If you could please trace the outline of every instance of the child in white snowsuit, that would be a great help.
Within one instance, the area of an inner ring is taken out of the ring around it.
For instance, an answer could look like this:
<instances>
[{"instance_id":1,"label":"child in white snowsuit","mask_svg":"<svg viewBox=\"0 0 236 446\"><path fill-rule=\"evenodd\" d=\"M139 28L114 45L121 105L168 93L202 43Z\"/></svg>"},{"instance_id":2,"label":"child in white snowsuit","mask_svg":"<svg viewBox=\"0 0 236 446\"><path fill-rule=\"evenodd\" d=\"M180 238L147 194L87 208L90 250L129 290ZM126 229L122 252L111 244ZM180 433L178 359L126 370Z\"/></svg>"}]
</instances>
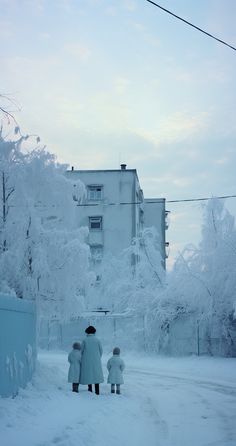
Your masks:
<instances>
[{"instance_id":1,"label":"child in white snowsuit","mask_svg":"<svg viewBox=\"0 0 236 446\"><path fill-rule=\"evenodd\" d=\"M81 355L81 346L79 342L75 342L73 345L73 350L69 353L68 357L68 361L70 365L68 373L68 382L72 383L72 391L78 393L79 391L79 379L80 375Z\"/></svg>"},{"instance_id":2,"label":"child in white snowsuit","mask_svg":"<svg viewBox=\"0 0 236 446\"><path fill-rule=\"evenodd\" d=\"M107 364L107 368L109 372L108 378L107 382L111 384L111 393L115 393L115 386L116 388L116 394L120 394L120 385L124 383L123 376L123 372L125 367L125 363L124 362L120 357L120 348L116 347L113 350L113 356L108 360Z\"/></svg>"}]
</instances>

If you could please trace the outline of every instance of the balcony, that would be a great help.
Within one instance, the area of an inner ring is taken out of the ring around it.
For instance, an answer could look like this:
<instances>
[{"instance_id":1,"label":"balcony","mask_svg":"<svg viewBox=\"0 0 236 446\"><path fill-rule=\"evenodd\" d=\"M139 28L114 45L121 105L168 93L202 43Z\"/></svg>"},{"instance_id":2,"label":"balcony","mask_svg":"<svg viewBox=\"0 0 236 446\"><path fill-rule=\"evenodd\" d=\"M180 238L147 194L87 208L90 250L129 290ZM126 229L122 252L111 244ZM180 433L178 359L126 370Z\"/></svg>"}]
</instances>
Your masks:
<instances>
[{"instance_id":1,"label":"balcony","mask_svg":"<svg viewBox=\"0 0 236 446\"><path fill-rule=\"evenodd\" d=\"M166 210L165 213L165 229L166 231L169 227L170 221L169 222L169 217L170 211Z\"/></svg>"},{"instance_id":2,"label":"balcony","mask_svg":"<svg viewBox=\"0 0 236 446\"><path fill-rule=\"evenodd\" d=\"M170 246L169 242L165 242L165 249L166 247L165 252L165 257L168 258L169 256L170 249L169 246Z\"/></svg>"}]
</instances>

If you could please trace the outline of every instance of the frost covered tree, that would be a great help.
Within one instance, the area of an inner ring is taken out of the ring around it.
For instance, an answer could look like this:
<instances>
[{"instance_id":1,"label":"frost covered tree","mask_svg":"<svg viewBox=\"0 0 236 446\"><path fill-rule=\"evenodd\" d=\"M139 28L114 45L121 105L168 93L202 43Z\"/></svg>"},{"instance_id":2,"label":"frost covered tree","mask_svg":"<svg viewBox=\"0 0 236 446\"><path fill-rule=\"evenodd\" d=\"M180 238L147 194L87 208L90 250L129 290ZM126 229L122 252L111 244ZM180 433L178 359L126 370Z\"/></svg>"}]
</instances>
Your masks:
<instances>
[{"instance_id":1,"label":"frost covered tree","mask_svg":"<svg viewBox=\"0 0 236 446\"><path fill-rule=\"evenodd\" d=\"M236 288L236 278L234 273L236 262L236 232L234 218L227 210L222 201L212 198L208 203L204 211L204 216L202 228L202 239L198 248L190 247L186 247L184 251L179 257L176 263L174 274L182 273L186 279L186 284L192 283L195 289L194 298L190 304L197 305L197 308L207 316L217 315L223 319L227 318L232 313L235 300L234 291Z\"/></svg>"},{"instance_id":2,"label":"frost covered tree","mask_svg":"<svg viewBox=\"0 0 236 446\"><path fill-rule=\"evenodd\" d=\"M90 281L89 264L89 250L86 240L88 229L76 227L75 208L75 202L72 197L76 186L78 200L83 197L84 187L81 182L73 182L65 177L66 166L57 163L54 156L38 145L39 141L36 136L36 147L32 149L33 138L22 136L17 128L13 137L5 139L2 129L0 136L0 170L1 180L0 203L0 291L9 292L20 297L36 300L40 313L49 317L54 314L58 317L64 317L77 313L83 308L85 290Z\"/></svg>"},{"instance_id":3,"label":"frost covered tree","mask_svg":"<svg viewBox=\"0 0 236 446\"><path fill-rule=\"evenodd\" d=\"M152 304L149 311L150 333L156 332L156 340L160 343L166 342L162 339L168 334L171 323L184 315L188 317L190 322L195 319L200 326L205 328L204 335L208 344L207 349L209 353L214 352L213 342L221 343L225 354L231 355L236 349L236 335L235 330L236 322L235 303L236 277L235 273L236 259L236 232L234 218L227 210L222 201L212 198L205 207L204 212L202 230L202 239L198 247L192 245L186 246L183 252L179 254L173 270L168 276L166 287L157 295Z\"/></svg>"},{"instance_id":4,"label":"frost covered tree","mask_svg":"<svg viewBox=\"0 0 236 446\"><path fill-rule=\"evenodd\" d=\"M135 315L144 313L152 301L154 293L163 288L165 281L165 273L162 264L162 258L159 249L159 240L157 232L154 228L146 228L140 233L139 237L133 239L131 246L116 257L108 254L97 267L99 282L92 287L88 295L88 299L90 307L95 307L99 305L104 308L108 308L114 312L130 313Z\"/></svg>"},{"instance_id":5,"label":"frost covered tree","mask_svg":"<svg viewBox=\"0 0 236 446\"><path fill-rule=\"evenodd\" d=\"M235 273L236 261L236 233L234 217L226 210L223 202L213 198L209 202L205 209L204 221L202 229L202 240L199 246L199 253L194 255L189 261L189 268L201 281L205 289L205 300L202 304L203 310L203 315L209 320L209 331L211 332L212 326L218 325L218 330L215 326L215 331L218 331L217 335L226 340L226 348L230 351L233 347L234 342L231 331L236 321L235 306L236 299L235 295L236 285L236 277Z\"/></svg>"}]
</instances>

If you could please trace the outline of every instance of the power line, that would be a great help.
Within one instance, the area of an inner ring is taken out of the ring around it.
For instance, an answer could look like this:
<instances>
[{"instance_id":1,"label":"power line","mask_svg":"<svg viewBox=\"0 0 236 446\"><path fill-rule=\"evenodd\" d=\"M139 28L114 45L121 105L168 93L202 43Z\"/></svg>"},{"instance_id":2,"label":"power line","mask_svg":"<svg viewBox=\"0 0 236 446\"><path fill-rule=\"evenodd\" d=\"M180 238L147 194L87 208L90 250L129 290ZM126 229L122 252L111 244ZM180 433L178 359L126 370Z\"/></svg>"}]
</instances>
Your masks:
<instances>
[{"instance_id":1,"label":"power line","mask_svg":"<svg viewBox=\"0 0 236 446\"><path fill-rule=\"evenodd\" d=\"M202 29L188 21L179 16L175 14L169 10L150 0L145 0L148 2L171 15L176 18L180 20L190 26L194 28L208 36L223 44L236 51L236 48L233 46L218 38Z\"/></svg>"},{"instance_id":2,"label":"power line","mask_svg":"<svg viewBox=\"0 0 236 446\"><path fill-rule=\"evenodd\" d=\"M183 199L175 200L166 200L167 203L171 203L186 202L204 201L205 201L216 198L217 199L223 199L232 198L236 198L236 195L228 195L226 196L217 196L202 198Z\"/></svg>"},{"instance_id":3,"label":"power line","mask_svg":"<svg viewBox=\"0 0 236 446\"><path fill-rule=\"evenodd\" d=\"M89 204L90 203L82 204L77 204L77 206L99 206L101 205L106 206L127 205L153 204L162 203L164 199L156 199L142 202L129 202L111 203L103 204L99 203L95 203ZM166 203L172 203L187 202L206 201L216 198L214 199L219 199L236 198L236 195L228 195L226 196L218 196L199 198L184 199L172 200L165 200Z\"/></svg>"},{"instance_id":4,"label":"power line","mask_svg":"<svg viewBox=\"0 0 236 446\"><path fill-rule=\"evenodd\" d=\"M97 203L90 203L76 204L77 207L86 207L109 206L116 206L127 205L156 204L165 202L166 203L171 203L190 202L207 201L213 199L221 199L236 198L236 195L227 195L225 196L216 196L200 198L180 199L174 200L156 199L150 200L145 202L145 201L122 202L114 203L105 203L101 202ZM57 208L62 206L60 205L54 205L56 204L48 205L39 205L35 204L37 205L8 205L9 208L15 207L40 208Z\"/></svg>"}]
</instances>

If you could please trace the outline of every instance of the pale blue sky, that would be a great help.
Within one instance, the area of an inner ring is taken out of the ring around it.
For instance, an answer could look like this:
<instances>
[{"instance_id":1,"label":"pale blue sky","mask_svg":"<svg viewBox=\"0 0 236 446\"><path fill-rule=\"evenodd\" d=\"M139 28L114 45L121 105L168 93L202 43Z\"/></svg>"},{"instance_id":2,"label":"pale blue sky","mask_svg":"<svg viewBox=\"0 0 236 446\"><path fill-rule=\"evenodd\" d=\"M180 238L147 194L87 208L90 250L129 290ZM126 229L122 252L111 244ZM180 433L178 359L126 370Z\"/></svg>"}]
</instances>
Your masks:
<instances>
[{"instance_id":1,"label":"pale blue sky","mask_svg":"<svg viewBox=\"0 0 236 446\"><path fill-rule=\"evenodd\" d=\"M49 150L57 154L59 160L79 168L118 168L120 162L127 163L129 168L136 168L146 197L164 197L171 199L236 194L235 172L236 158L235 142L236 134L235 108L236 100L235 78L236 70L236 52L222 45L187 26L143 0L0 0L0 35L1 41L0 84L2 93L11 93L23 109L16 116L23 131L39 134ZM160 4L222 39L236 46L236 0L161 0ZM171 258L184 244L199 240L201 205L197 204L168 205L172 212L171 225L167 237L171 246ZM227 205L236 215L236 199L227 201Z\"/></svg>"}]
</instances>

